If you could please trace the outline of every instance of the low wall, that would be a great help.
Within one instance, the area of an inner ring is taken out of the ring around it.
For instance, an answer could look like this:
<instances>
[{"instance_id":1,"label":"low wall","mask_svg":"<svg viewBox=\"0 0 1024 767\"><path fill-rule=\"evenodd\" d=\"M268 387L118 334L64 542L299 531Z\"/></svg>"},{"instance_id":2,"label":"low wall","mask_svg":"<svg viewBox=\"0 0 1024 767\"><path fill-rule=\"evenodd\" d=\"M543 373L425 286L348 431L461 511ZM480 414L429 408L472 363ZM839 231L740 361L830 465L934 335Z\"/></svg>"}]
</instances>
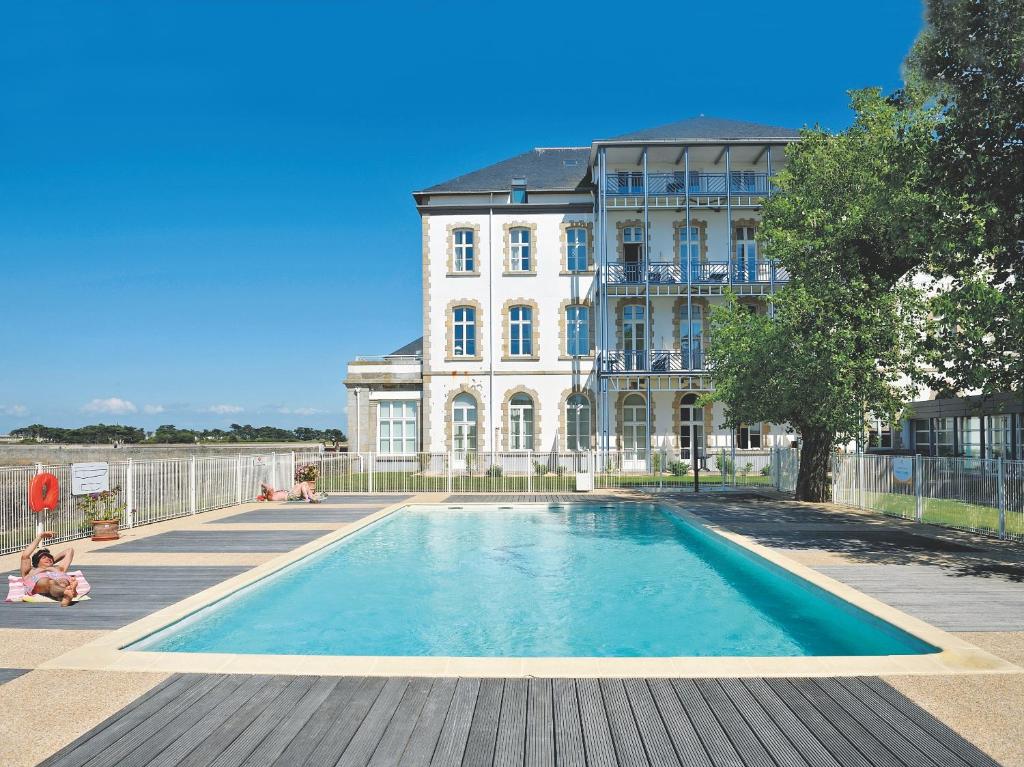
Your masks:
<instances>
[{"instance_id":1,"label":"low wall","mask_svg":"<svg viewBox=\"0 0 1024 767\"><path fill-rule=\"evenodd\" d=\"M253 453L288 452L292 451L301 452L316 451L321 447L319 442L298 442L294 443L231 443L220 445L126 445L118 447L107 445L0 445L0 466L18 466L39 463L46 465L96 461L113 462L131 459L140 460L179 459L191 456L217 456Z\"/></svg>"}]
</instances>

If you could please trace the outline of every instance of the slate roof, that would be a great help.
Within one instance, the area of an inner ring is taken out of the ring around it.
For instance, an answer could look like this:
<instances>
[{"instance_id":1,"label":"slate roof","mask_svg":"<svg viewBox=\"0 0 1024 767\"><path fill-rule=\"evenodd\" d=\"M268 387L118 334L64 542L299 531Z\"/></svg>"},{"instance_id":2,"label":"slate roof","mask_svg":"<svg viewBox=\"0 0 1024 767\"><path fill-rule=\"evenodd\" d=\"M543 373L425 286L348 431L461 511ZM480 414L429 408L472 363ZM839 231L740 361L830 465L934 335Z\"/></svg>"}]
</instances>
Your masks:
<instances>
[{"instance_id":1,"label":"slate roof","mask_svg":"<svg viewBox=\"0 0 1024 767\"><path fill-rule=\"evenodd\" d=\"M402 347L392 352L388 356L403 356L422 355L423 347L423 337L421 337L408 343Z\"/></svg>"},{"instance_id":2,"label":"slate roof","mask_svg":"<svg viewBox=\"0 0 1024 767\"><path fill-rule=\"evenodd\" d=\"M531 191L552 190L573 190L579 187L588 174L590 147L569 147L565 148L535 148L522 154L422 190L423 193L509 191L513 178L525 178L527 189Z\"/></svg>"},{"instance_id":3,"label":"slate roof","mask_svg":"<svg viewBox=\"0 0 1024 767\"><path fill-rule=\"evenodd\" d=\"M794 129L711 117L701 116L618 136L602 141L661 141L684 140L747 140L770 139L792 139L800 137L799 131Z\"/></svg>"}]
</instances>

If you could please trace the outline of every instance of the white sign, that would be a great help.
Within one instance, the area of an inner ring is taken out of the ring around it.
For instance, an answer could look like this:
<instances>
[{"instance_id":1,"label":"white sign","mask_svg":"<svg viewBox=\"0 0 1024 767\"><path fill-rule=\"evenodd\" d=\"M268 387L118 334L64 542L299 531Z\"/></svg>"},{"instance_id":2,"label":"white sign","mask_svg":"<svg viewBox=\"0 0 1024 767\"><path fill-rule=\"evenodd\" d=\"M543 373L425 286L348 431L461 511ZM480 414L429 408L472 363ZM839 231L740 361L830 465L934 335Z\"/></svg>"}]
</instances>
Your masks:
<instances>
[{"instance_id":1,"label":"white sign","mask_svg":"<svg viewBox=\"0 0 1024 767\"><path fill-rule=\"evenodd\" d=\"M893 477L896 482L908 483L912 480L913 472L913 458L908 456L893 457L892 470Z\"/></svg>"},{"instance_id":2,"label":"white sign","mask_svg":"<svg viewBox=\"0 0 1024 767\"><path fill-rule=\"evenodd\" d=\"M72 463L71 478L72 482L71 495L85 495L109 490L109 470L107 462L97 462L93 463Z\"/></svg>"}]
</instances>

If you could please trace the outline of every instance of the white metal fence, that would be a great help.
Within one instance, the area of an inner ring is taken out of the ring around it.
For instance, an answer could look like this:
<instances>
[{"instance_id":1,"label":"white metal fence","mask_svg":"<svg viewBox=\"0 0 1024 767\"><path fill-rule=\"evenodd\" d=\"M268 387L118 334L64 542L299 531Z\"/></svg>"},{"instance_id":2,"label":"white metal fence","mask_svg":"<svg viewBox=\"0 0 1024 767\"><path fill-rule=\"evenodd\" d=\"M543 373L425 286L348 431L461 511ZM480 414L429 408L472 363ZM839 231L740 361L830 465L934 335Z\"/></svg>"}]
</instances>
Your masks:
<instances>
[{"instance_id":1,"label":"white metal fence","mask_svg":"<svg viewBox=\"0 0 1024 767\"><path fill-rule=\"evenodd\" d=\"M863 454L837 455L833 468L833 498L835 502L913 520L1024 541L1024 461L1009 461L1001 459L949 458Z\"/></svg>"}]
</instances>

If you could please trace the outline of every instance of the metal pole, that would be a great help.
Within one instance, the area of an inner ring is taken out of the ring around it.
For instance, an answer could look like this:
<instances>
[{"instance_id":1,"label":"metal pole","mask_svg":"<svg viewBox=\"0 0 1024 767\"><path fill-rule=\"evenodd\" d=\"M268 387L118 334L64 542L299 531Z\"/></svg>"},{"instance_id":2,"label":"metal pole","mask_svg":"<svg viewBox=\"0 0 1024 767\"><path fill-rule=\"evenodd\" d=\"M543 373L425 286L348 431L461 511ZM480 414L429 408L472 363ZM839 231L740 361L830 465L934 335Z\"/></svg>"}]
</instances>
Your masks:
<instances>
[{"instance_id":1,"label":"metal pole","mask_svg":"<svg viewBox=\"0 0 1024 767\"><path fill-rule=\"evenodd\" d=\"M37 536L44 531L44 527L43 516L43 512L36 515L37 519L36 528L36 532ZM43 474L43 468L41 463L37 461L36 466L36 474Z\"/></svg>"},{"instance_id":2,"label":"metal pole","mask_svg":"<svg viewBox=\"0 0 1024 767\"><path fill-rule=\"evenodd\" d=\"M864 454L860 452L856 453L857 461L858 502L859 508L864 509Z\"/></svg>"},{"instance_id":3,"label":"metal pole","mask_svg":"<svg viewBox=\"0 0 1024 767\"><path fill-rule=\"evenodd\" d=\"M772 170L771 147L769 144L766 148L767 167L766 186L766 197L771 197L771 174ZM769 269L770 285L770 296L774 296L775 288L776 266L775 260L769 257L767 260ZM768 309L770 317L774 318L774 304L770 300Z\"/></svg>"},{"instance_id":4,"label":"metal pole","mask_svg":"<svg viewBox=\"0 0 1024 767\"><path fill-rule=\"evenodd\" d=\"M290 455L290 478L289 482L284 484L290 484L295 478L296 463L295 458L295 452L291 450Z\"/></svg>"},{"instance_id":5,"label":"metal pole","mask_svg":"<svg viewBox=\"0 0 1024 767\"><path fill-rule=\"evenodd\" d=\"M126 465L126 489L125 493L126 497L126 527L130 529L134 526L134 507L135 503L134 494L133 461L130 457Z\"/></svg>"},{"instance_id":6,"label":"metal pole","mask_svg":"<svg viewBox=\"0 0 1024 767\"><path fill-rule=\"evenodd\" d=\"M242 455L240 454L236 456L236 503L239 504L242 502Z\"/></svg>"},{"instance_id":7,"label":"metal pole","mask_svg":"<svg viewBox=\"0 0 1024 767\"><path fill-rule=\"evenodd\" d=\"M189 469L190 499L190 513L194 515L197 511L197 498L196 475L196 461L194 453L190 458Z\"/></svg>"},{"instance_id":8,"label":"metal pole","mask_svg":"<svg viewBox=\"0 0 1024 767\"><path fill-rule=\"evenodd\" d=\"M650 242L649 231L649 189L648 156L647 147L643 148L643 181L644 191L642 261L644 272L645 311L644 320L644 363L643 368L646 374L645 421L646 436L644 450L647 469L650 473L652 466L651 446L652 442L651 424L650 351L650 341L653 337L651 322L649 282L650 272L649 246Z\"/></svg>"},{"instance_id":9,"label":"metal pole","mask_svg":"<svg viewBox=\"0 0 1024 767\"><path fill-rule=\"evenodd\" d=\"M726 144L726 181L725 185L726 189L727 205L727 269L729 278L728 283L730 290L733 286L733 265L734 257L732 245L733 229L733 225L731 201L732 192L731 187L731 147Z\"/></svg>"},{"instance_id":10,"label":"metal pole","mask_svg":"<svg viewBox=\"0 0 1024 767\"><path fill-rule=\"evenodd\" d=\"M684 181L686 193L685 202L685 217L684 226L686 249L685 256L686 260L687 288L687 328L686 332L687 354L687 370L693 371L692 314L692 261L690 255L690 232L691 222L689 184L689 166L688 153L689 147L684 147ZM693 448L691 444L691 461L693 457Z\"/></svg>"},{"instance_id":11,"label":"metal pole","mask_svg":"<svg viewBox=\"0 0 1024 767\"><path fill-rule=\"evenodd\" d=\"M915 519L918 523L923 521L923 457L915 454L913 468L915 499Z\"/></svg>"},{"instance_id":12,"label":"metal pole","mask_svg":"<svg viewBox=\"0 0 1024 767\"><path fill-rule=\"evenodd\" d=\"M375 454L371 453L367 453L366 456L369 469L368 472L368 492L374 492L374 484L375 462Z\"/></svg>"},{"instance_id":13,"label":"metal pole","mask_svg":"<svg viewBox=\"0 0 1024 767\"><path fill-rule=\"evenodd\" d=\"M998 532L1000 539L1006 539L1006 514L1005 491L1005 476L1004 459L1001 455L998 459L998 507L999 511Z\"/></svg>"},{"instance_id":14,"label":"metal pole","mask_svg":"<svg viewBox=\"0 0 1024 767\"><path fill-rule=\"evenodd\" d=\"M602 444L605 451L609 448L610 418L608 410L607 381L604 376L603 366L605 358L610 347L608 320L609 305L607 288L608 284L607 212L607 165L606 150L602 147L599 154L600 166L600 181L599 196L601 265L600 296L603 347L599 362L598 376L603 419Z\"/></svg>"}]
</instances>

